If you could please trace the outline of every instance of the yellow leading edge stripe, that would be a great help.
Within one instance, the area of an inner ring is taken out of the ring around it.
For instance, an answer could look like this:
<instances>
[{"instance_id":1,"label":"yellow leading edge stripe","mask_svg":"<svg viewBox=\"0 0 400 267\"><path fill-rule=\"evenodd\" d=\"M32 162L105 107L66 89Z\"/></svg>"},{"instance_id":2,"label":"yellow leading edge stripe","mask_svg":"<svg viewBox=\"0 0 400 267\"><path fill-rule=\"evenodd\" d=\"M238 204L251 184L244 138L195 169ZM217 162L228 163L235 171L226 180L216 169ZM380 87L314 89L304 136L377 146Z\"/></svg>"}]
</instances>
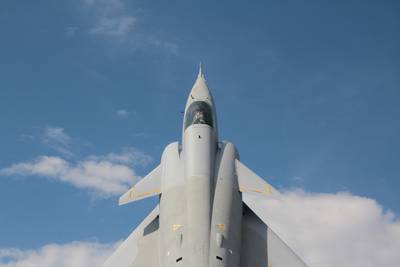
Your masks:
<instances>
[{"instance_id":1,"label":"yellow leading edge stripe","mask_svg":"<svg viewBox=\"0 0 400 267\"><path fill-rule=\"evenodd\" d=\"M150 195L155 194L160 194L161 192L161 190L159 189L152 190L144 192L139 194L135 194L135 190L133 188L129 194L129 197L130 199L139 198Z\"/></svg>"},{"instance_id":2,"label":"yellow leading edge stripe","mask_svg":"<svg viewBox=\"0 0 400 267\"><path fill-rule=\"evenodd\" d=\"M267 195L273 194L272 193L272 187L269 185L265 185L264 191L261 190L256 188L249 188L241 187L238 189L242 192L253 192L262 194Z\"/></svg>"}]
</instances>

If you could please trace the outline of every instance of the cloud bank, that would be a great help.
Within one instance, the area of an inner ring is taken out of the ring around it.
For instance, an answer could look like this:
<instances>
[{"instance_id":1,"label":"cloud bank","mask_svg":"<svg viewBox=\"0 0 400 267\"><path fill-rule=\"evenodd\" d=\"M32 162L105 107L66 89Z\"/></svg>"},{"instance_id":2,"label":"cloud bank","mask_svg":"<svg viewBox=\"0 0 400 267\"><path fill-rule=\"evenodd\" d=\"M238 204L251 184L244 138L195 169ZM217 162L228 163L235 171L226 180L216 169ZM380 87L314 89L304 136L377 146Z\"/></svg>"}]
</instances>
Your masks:
<instances>
[{"instance_id":1,"label":"cloud bank","mask_svg":"<svg viewBox=\"0 0 400 267\"><path fill-rule=\"evenodd\" d=\"M265 200L261 208L267 216L266 220L275 231L284 240L306 261L309 266L336 267L374 267L378 266L397 267L400 261L400 256L398 252L400 245L400 221L393 213L384 210L374 199L352 195L348 193L322 194L306 193L301 191L285 192L281 200ZM75 242L67 245L49 245L35 250L23 251L16 249L0 249L0 267L82 267L100 266L116 247L116 244L103 244Z\"/></svg>"},{"instance_id":2,"label":"cloud bank","mask_svg":"<svg viewBox=\"0 0 400 267\"><path fill-rule=\"evenodd\" d=\"M116 247L118 243L112 245L87 242L74 242L62 245L54 244L50 244L36 250L3 249L0 249L0 267L99 267L113 251Z\"/></svg>"},{"instance_id":3,"label":"cloud bank","mask_svg":"<svg viewBox=\"0 0 400 267\"><path fill-rule=\"evenodd\" d=\"M128 190L132 183L139 178L131 166L145 165L151 162L151 157L132 148L128 148L120 153L112 153L102 156L90 156L83 160L76 162L71 162L56 156L39 156L34 160L15 164L0 170L0 175L11 176L17 175L22 176L42 177L70 184L78 188L86 189L93 193L98 197L109 197L121 194Z\"/></svg>"},{"instance_id":4,"label":"cloud bank","mask_svg":"<svg viewBox=\"0 0 400 267\"><path fill-rule=\"evenodd\" d=\"M264 218L275 232L284 240L311 266L321 266L328 267L333 266L350 267L361 266L365 267L380 266L392 267L399 266L400 260L399 250L400 246L400 223L399 218L389 211L385 211L382 206L372 199L353 195L349 193L323 194L313 194L300 191L292 191L284 194L282 200L265 200L260 208L264 214Z\"/></svg>"}]
</instances>

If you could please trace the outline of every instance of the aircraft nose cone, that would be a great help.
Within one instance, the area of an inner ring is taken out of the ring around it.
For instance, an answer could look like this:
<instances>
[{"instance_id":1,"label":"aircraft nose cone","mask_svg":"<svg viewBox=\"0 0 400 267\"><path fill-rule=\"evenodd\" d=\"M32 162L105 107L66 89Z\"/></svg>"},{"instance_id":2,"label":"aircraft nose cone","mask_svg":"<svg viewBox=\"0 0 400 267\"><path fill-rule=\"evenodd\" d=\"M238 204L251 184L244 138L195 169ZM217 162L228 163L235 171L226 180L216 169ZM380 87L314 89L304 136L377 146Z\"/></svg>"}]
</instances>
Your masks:
<instances>
[{"instance_id":1,"label":"aircraft nose cone","mask_svg":"<svg viewBox=\"0 0 400 267\"><path fill-rule=\"evenodd\" d=\"M201 73L199 73L199 74L192 89L190 93L190 97L198 101L211 101L212 98L211 95L210 91L207 85L203 74Z\"/></svg>"},{"instance_id":2,"label":"aircraft nose cone","mask_svg":"<svg viewBox=\"0 0 400 267\"><path fill-rule=\"evenodd\" d=\"M188 101L189 103L197 101L203 101L207 102L211 105L213 105L213 99L209 89L206 83L205 77L202 71L202 68L200 64L199 72L196 80L193 86L189 96Z\"/></svg>"}]
</instances>

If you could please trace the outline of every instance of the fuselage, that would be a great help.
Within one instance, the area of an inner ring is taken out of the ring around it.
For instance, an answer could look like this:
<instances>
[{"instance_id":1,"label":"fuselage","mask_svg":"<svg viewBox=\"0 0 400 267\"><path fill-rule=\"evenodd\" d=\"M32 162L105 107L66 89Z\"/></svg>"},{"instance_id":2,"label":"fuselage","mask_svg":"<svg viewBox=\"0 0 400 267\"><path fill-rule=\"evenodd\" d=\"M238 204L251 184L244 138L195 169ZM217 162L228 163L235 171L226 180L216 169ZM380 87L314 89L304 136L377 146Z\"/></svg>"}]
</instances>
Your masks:
<instances>
[{"instance_id":1,"label":"fuselage","mask_svg":"<svg viewBox=\"0 0 400 267\"><path fill-rule=\"evenodd\" d=\"M180 148L179 160L183 170L183 186L175 187L171 190L164 192L160 200L160 208L161 248L161 258L166 257L161 266L187 266L194 267L217 266L239 266L240 235L241 229L241 199L234 170L234 160L239 157L233 144L225 142L218 142L217 120L214 102L206 83L203 74L200 72L188 98L185 110L182 135L182 144Z\"/></svg>"}]
</instances>

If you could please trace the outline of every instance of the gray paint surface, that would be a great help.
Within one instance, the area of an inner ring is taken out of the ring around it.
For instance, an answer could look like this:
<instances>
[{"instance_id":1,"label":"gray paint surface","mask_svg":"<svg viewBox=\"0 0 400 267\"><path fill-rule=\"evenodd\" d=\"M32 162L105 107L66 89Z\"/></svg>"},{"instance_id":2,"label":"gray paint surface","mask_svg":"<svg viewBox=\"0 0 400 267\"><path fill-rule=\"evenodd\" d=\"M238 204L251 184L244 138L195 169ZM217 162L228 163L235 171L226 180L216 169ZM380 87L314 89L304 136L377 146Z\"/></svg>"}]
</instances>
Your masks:
<instances>
[{"instance_id":1,"label":"gray paint surface","mask_svg":"<svg viewBox=\"0 0 400 267\"><path fill-rule=\"evenodd\" d=\"M182 146L177 142L168 145L163 152L160 165L151 172L120 198L120 205L152 196L160 195L159 204L105 263L102 267L125 267L158 266L221 267L282 266L291 267L306 266L303 262L266 224L264 218L269 215L263 213L260 203L271 198L279 198L279 192L239 161L239 155L234 145L225 141L218 141L218 131L215 105L201 69L187 100L182 136ZM248 194L257 195L257 198L247 198Z\"/></svg>"}]
</instances>

